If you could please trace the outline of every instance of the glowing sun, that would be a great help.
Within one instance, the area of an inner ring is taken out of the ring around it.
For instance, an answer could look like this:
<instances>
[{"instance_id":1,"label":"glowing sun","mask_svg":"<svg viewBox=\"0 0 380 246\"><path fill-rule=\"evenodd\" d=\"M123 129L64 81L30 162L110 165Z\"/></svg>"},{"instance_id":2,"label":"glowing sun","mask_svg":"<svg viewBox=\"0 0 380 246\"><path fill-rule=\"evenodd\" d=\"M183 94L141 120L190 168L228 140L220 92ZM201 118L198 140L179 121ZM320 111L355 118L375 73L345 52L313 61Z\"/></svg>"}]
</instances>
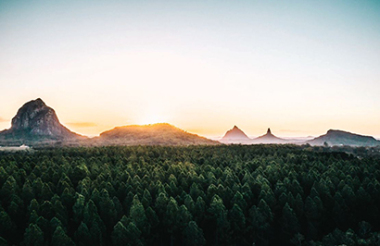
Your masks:
<instances>
[{"instance_id":1,"label":"glowing sun","mask_svg":"<svg viewBox=\"0 0 380 246\"><path fill-rule=\"evenodd\" d=\"M160 115L156 113L151 113L144 115L141 119L136 122L140 125L143 125L159 123L164 123L168 122L168 119L162 115Z\"/></svg>"}]
</instances>

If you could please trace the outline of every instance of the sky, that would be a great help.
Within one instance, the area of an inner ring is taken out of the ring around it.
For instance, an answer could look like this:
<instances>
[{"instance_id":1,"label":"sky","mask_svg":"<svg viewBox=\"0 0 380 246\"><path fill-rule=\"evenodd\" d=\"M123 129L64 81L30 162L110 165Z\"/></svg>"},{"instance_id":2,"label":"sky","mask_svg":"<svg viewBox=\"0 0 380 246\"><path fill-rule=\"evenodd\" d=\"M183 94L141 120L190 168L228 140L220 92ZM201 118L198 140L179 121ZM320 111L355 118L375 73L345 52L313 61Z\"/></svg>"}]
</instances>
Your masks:
<instances>
[{"instance_id":1,"label":"sky","mask_svg":"<svg viewBox=\"0 0 380 246\"><path fill-rule=\"evenodd\" d=\"M56 111L62 124L78 133L93 136L116 126L168 122L187 131L208 137L221 136L235 124L250 136L263 135L269 126L274 134L285 137L316 136L323 134L329 129L338 129L380 137L380 1L323 1L214 1L210 0L176 1L145 0L135 1L70 1L0 0L0 129L9 128L12 117L25 102L41 98Z\"/></svg>"}]
</instances>

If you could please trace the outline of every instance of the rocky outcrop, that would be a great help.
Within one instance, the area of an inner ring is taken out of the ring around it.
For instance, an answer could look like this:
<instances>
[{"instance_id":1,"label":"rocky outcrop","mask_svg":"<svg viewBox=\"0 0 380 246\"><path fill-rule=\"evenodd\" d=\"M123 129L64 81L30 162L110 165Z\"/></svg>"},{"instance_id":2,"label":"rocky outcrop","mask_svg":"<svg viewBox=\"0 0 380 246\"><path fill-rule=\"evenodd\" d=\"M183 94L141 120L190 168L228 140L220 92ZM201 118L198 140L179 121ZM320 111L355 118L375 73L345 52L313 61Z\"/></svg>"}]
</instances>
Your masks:
<instances>
[{"instance_id":1,"label":"rocky outcrop","mask_svg":"<svg viewBox=\"0 0 380 246\"><path fill-rule=\"evenodd\" d=\"M19 109L16 115L12 120L12 124L10 129L0 132L0 140L10 142L21 143L28 143L49 140L67 140L79 138L81 136L69 130L60 123L54 109L48 107L39 97L38 99L27 102Z\"/></svg>"}]
</instances>

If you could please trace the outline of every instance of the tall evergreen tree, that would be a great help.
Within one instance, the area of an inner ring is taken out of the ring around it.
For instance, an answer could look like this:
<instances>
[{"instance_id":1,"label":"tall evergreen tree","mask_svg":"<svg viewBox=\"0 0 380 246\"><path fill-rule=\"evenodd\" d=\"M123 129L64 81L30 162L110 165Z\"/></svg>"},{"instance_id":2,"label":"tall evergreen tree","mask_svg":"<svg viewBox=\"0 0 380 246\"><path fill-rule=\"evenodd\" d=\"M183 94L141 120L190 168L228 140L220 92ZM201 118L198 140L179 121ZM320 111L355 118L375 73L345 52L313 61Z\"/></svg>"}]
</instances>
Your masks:
<instances>
[{"instance_id":1,"label":"tall evergreen tree","mask_svg":"<svg viewBox=\"0 0 380 246\"><path fill-rule=\"evenodd\" d=\"M205 245L206 242L204 237L202 229L198 227L197 223L194 221L190 221L187 225L183 232L184 237L183 244L185 246L201 246Z\"/></svg>"},{"instance_id":2,"label":"tall evergreen tree","mask_svg":"<svg viewBox=\"0 0 380 246\"><path fill-rule=\"evenodd\" d=\"M37 225L33 224L29 224L29 226L26 230L24 235L24 239L23 244L26 246L38 246L43 245L44 241L44 234L40 228Z\"/></svg>"},{"instance_id":3,"label":"tall evergreen tree","mask_svg":"<svg viewBox=\"0 0 380 246\"><path fill-rule=\"evenodd\" d=\"M75 246L75 245L71 238L67 236L67 235L64 230L63 230L61 226L58 226L55 231L52 238L52 245L59 246Z\"/></svg>"}]
</instances>

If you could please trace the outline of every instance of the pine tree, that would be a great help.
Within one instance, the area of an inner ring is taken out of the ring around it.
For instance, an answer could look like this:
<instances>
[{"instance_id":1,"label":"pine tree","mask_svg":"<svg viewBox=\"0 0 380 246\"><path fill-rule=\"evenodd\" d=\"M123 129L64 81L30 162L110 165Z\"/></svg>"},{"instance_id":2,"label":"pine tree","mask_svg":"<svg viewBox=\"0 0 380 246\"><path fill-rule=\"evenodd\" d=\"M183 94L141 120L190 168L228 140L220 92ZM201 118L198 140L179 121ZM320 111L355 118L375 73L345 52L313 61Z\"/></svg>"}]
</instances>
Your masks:
<instances>
[{"instance_id":1,"label":"pine tree","mask_svg":"<svg viewBox=\"0 0 380 246\"><path fill-rule=\"evenodd\" d=\"M118 222L115 226L112 233L112 239L113 245L117 246L122 245L127 245L129 241L128 237L128 233L126 227L120 222Z\"/></svg>"},{"instance_id":2,"label":"pine tree","mask_svg":"<svg viewBox=\"0 0 380 246\"><path fill-rule=\"evenodd\" d=\"M130 222L127 227L127 234L128 240L130 240L127 245L134 246L140 246L144 244L140 241L141 232L137 227L134 222Z\"/></svg>"},{"instance_id":3,"label":"pine tree","mask_svg":"<svg viewBox=\"0 0 380 246\"><path fill-rule=\"evenodd\" d=\"M234 204L232 209L229 212L229 220L231 225L231 229L234 235L233 240L235 242L241 242L244 237L244 233L246 228L246 222L245 217L241 209L238 204Z\"/></svg>"},{"instance_id":4,"label":"pine tree","mask_svg":"<svg viewBox=\"0 0 380 246\"><path fill-rule=\"evenodd\" d=\"M227 218L227 211L223 203L223 200L217 195L215 195L212 201L208 210L208 212L212 215L212 219L215 221L215 229L216 227L215 236L215 244L217 245L223 242L223 244L228 244L229 234L229 226L230 228L229 222Z\"/></svg>"},{"instance_id":5,"label":"pine tree","mask_svg":"<svg viewBox=\"0 0 380 246\"><path fill-rule=\"evenodd\" d=\"M38 246L43 245L44 239L44 234L40 228L35 224L29 224L28 228L26 230L24 235L24 239L23 244L26 246Z\"/></svg>"},{"instance_id":6,"label":"pine tree","mask_svg":"<svg viewBox=\"0 0 380 246\"><path fill-rule=\"evenodd\" d=\"M78 228L76 232L75 233L75 241L77 246L84 246L91 245L91 235L89 230L86 224L82 222L81 223Z\"/></svg>"},{"instance_id":7,"label":"pine tree","mask_svg":"<svg viewBox=\"0 0 380 246\"><path fill-rule=\"evenodd\" d=\"M52 238L52 245L57 246L75 246L75 245L70 237L68 237L64 231L61 226L58 226L55 231Z\"/></svg>"},{"instance_id":8,"label":"pine tree","mask_svg":"<svg viewBox=\"0 0 380 246\"><path fill-rule=\"evenodd\" d=\"M205 245L206 242L204 237L202 229L198 227L197 223L194 221L190 221L187 225L183 232L184 239L183 241L183 245L188 246L200 246Z\"/></svg>"},{"instance_id":9,"label":"pine tree","mask_svg":"<svg viewBox=\"0 0 380 246\"><path fill-rule=\"evenodd\" d=\"M150 226L147 219L144 208L139 199L137 195L135 195L134 200L133 198L132 205L130 211L130 218L136 225L139 229L139 230L143 232L144 234L149 235L150 230Z\"/></svg>"},{"instance_id":10,"label":"pine tree","mask_svg":"<svg viewBox=\"0 0 380 246\"><path fill-rule=\"evenodd\" d=\"M300 226L297 218L293 210L289 205L287 202L283 208L281 220L281 228L284 235L284 237L289 239L292 238L294 234L300 231Z\"/></svg>"}]
</instances>

